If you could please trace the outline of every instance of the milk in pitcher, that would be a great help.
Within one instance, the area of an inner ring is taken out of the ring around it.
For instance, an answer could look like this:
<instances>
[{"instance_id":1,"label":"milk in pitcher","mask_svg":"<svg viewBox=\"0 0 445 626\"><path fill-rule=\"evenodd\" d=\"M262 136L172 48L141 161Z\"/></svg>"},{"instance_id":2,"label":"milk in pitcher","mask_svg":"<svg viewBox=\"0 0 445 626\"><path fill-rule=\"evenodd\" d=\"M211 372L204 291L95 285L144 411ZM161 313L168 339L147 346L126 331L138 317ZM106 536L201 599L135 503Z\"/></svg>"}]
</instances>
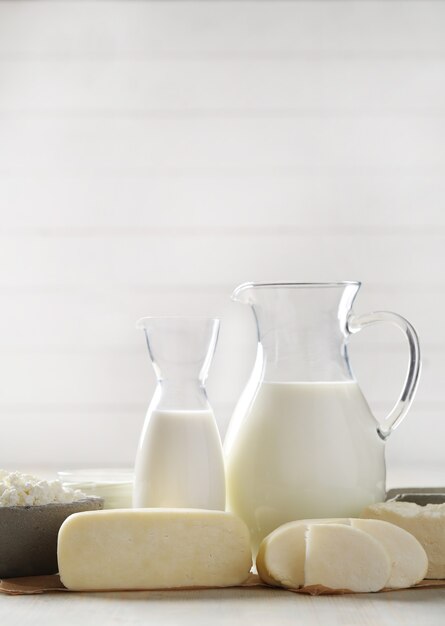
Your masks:
<instances>
[{"instance_id":1,"label":"milk in pitcher","mask_svg":"<svg viewBox=\"0 0 445 626\"><path fill-rule=\"evenodd\" d=\"M415 330L406 319L393 312L379 311L357 315L353 311L353 304L361 284L356 281L326 283L244 283L234 290L231 299L250 306L256 327L257 357L248 383L240 398L230 423L225 443L229 507L246 522L251 532L254 552L263 537L283 523L296 519L357 516L365 506L385 498L385 471L384 442L407 413L417 388L421 364L419 343ZM404 385L398 400L384 420L379 423L374 417L354 377L348 354L349 337L364 328L383 321L403 331L409 346L408 367Z\"/></svg>"},{"instance_id":2,"label":"milk in pitcher","mask_svg":"<svg viewBox=\"0 0 445 626\"><path fill-rule=\"evenodd\" d=\"M226 448L228 507L246 522L251 533L253 550L257 549L261 540L279 525L295 519L326 517L356 517L369 502L385 498L384 443L376 434L376 421L356 381L335 382L263 382L238 428L232 441L229 433ZM232 420L237 421L236 412Z\"/></svg>"}]
</instances>

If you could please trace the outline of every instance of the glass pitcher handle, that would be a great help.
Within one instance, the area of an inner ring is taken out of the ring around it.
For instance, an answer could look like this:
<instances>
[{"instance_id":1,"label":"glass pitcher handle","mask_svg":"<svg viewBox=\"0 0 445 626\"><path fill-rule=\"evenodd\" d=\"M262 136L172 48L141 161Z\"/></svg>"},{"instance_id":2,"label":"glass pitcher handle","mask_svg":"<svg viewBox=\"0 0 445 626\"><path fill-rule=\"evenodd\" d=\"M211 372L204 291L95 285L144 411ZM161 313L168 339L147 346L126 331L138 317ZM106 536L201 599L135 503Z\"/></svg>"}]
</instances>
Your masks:
<instances>
[{"instance_id":1,"label":"glass pitcher handle","mask_svg":"<svg viewBox=\"0 0 445 626\"><path fill-rule=\"evenodd\" d=\"M400 423L405 416L412 402L418 385L421 366L420 348L417 334L414 328L406 319L399 315L391 312L383 311L379 311L361 315L356 315L352 314L348 319L348 329L351 334L356 333L366 327L379 322L388 322L398 327L405 335L408 341L410 354L407 374L402 392L397 402L384 421L377 429L381 438L385 440Z\"/></svg>"}]
</instances>

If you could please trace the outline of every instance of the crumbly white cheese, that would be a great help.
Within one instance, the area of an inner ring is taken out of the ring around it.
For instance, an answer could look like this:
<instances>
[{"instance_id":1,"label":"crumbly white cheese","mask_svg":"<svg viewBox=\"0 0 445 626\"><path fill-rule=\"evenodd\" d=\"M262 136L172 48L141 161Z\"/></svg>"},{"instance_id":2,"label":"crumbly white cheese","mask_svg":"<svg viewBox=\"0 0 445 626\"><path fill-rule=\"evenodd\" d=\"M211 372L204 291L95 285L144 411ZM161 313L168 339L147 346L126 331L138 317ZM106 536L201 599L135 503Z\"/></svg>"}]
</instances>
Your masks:
<instances>
[{"instance_id":1,"label":"crumbly white cheese","mask_svg":"<svg viewBox=\"0 0 445 626\"><path fill-rule=\"evenodd\" d=\"M60 480L54 480L46 481L35 476L18 472L9 472L0 469L0 507L44 505L54 503L71 503L85 498L86 496L79 490L75 490L64 487Z\"/></svg>"}]
</instances>

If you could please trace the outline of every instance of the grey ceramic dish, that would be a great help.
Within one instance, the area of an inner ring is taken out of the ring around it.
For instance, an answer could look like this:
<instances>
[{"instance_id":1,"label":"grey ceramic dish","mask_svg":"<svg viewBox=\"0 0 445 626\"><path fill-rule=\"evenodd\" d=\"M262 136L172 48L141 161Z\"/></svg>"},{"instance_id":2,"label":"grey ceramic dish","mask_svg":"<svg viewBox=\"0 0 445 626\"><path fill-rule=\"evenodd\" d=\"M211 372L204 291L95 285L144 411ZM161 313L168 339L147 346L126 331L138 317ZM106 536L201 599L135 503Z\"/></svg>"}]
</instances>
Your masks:
<instances>
[{"instance_id":1,"label":"grey ceramic dish","mask_svg":"<svg viewBox=\"0 0 445 626\"><path fill-rule=\"evenodd\" d=\"M445 487L420 487L414 488L408 487L406 488L396 488L392 489L387 492L387 500L393 500L405 502L411 502L423 506L430 504L441 504L445 503Z\"/></svg>"},{"instance_id":2,"label":"grey ceramic dish","mask_svg":"<svg viewBox=\"0 0 445 626\"><path fill-rule=\"evenodd\" d=\"M0 507L0 578L6 578L50 574L58 573L57 559L57 542L58 532L65 519L73 513L103 509L103 502L102 498L91 497L71 503L59 503L35 506Z\"/></svg>"}]
</instances>

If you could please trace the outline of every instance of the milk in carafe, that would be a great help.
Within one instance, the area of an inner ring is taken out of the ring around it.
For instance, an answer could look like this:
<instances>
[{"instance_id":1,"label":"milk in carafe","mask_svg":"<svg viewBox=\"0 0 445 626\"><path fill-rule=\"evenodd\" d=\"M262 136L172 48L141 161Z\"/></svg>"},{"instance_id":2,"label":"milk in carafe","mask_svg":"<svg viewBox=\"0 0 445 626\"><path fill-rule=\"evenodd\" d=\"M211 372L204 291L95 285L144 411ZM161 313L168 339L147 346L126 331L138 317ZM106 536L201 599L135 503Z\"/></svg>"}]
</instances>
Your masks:
<instances>
[{"instance_id":1,"label":"milk in carafe","mask_svg":"<svg viewBox=\"0 0 445 626\"><path fill-rule=\"evenodd\" d=\"M135 501L146 503L153 507L180 507L225 510L225 481L221 442L214 416L212 410L155 410L149 415L136 460L136 473L139 478L135 486Z\"/></svg>"},{"instance_id":2,"label":"milk in carafe","mask_svg":"<svg viewBox=\"0 0 445 626\"><path fill-rule=\"evenodd\" d=\"M145 507L194 508L225 510L225 477L222 447L216 421L206 393L205 384L216 344L220 320L203 318L175 317L148 317L140 319L137 325L144 330L149 353L157 378L156 390L148 409L136 454L133 505L138 508Z\"/></svg>"}]
</instances>

